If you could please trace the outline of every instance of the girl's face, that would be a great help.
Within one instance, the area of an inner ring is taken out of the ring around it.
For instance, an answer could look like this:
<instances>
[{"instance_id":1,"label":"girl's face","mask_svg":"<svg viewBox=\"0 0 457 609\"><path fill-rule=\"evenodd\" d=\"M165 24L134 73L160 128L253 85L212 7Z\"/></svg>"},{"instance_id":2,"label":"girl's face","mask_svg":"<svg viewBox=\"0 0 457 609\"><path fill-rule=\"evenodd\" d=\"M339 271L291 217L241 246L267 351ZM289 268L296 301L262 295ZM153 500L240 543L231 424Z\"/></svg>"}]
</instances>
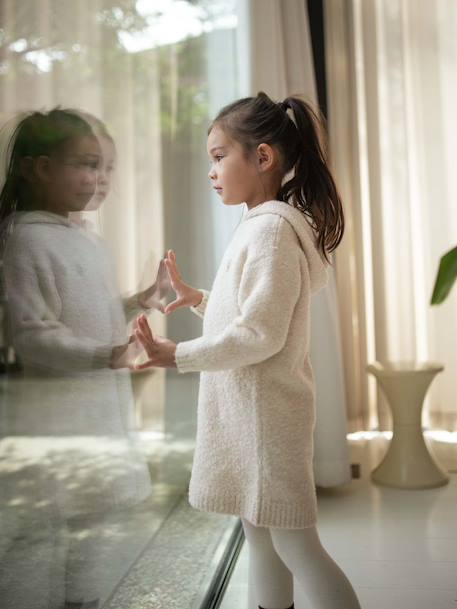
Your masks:
<instances>
[{"instance_id":1,"label":"girl's face","mask_svg":"<svg viewBox=\"0 0 457 609\"><path fill-rule=\"evenodd\" d=\"M97 186L97 177L102 157L100 146L97 139L92 136L83 136L68 143L62 152L50 157L38 157L43 162L39 170L39 174L44 191L44 203L47 210L63 215L84 210L95 194Z\"/></svg>"},{"instance_id":2,"label":"girl's face","mask_svg":"<svg viewBox=\"0 0 457 609\"><path fill-rule=\"evenodd\" d=\"M265 200L263 187L255 155L248 157L240 144L229 137L223 129L215 124L208 136L207 143L207 150L211 160L211 167L208 175L213 187L220 196L225 205L235 205L245 202L251 207Z\"/></svg>"},{"instance_id":3,"label":"girl's face","mask_svg":"<svg viewBox=\"0 0 457 609\"><path fill-rule=\"evenodd\" d=\"M110 192L113 174L115 168L116 152L114 144L112 140L101 136L98 138L102 155L97 173L96 190L94 195L86 207L84 211L93 211L99 208Z\"/></svg>"}]
</instances>

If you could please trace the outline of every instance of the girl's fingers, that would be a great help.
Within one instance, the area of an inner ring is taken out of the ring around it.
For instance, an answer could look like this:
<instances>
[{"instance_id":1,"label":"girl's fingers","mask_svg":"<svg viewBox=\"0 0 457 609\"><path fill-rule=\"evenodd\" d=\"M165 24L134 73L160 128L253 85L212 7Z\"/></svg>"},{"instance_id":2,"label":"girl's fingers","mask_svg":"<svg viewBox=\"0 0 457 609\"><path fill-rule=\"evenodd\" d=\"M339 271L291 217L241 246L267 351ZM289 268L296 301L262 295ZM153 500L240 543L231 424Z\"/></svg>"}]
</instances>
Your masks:
<instances>
[{"instance_id":1,"label":"girl's fingers","mask_svg":"<svg viewBox=\"0 0 457 609\"><path fill-rule=\"evenodd\" d=\"M166 275L166 261L165 259L161 259L159 265L157 275L158 277L162 277L165 273Z\"/></svg>"},{"instance_id":2,"label":"girl's fingers","mask_svg":"<svg viewBox=\"0 0 457 609\"><path fill-rule=\"evenodd\" d=\"M152 360L156 357L156 351L157 351L156 347L149 342L143 335L139 334L138 336L138 340L143 347L147 354L151 361Z\"/></svg>"},{"instance_id":3,"label":"girl's fingers","mask_svg":"<svg viewBox=\"0 0 457 609\"><path fill-rule=\"evenodd\" d=\"M135 370L142 370L147 369L153 367L160 367L151 360L149 360L149 361L142 364L136 364L134 367Z\"/></svg>"},{"instance_id":4,"label":"girl's fingers","mask_svg":"<svg viewBox=\"0 0 457 609\"><path fill-rule=\"evenodd\" d=\"M153 340L152 340L145 335L142 331L138 330L135 334L136 337L141 343L147 351L152 353L153 352L157 349L157 347Z\"/></svg>"},{"instance_id":5,"label":"girl's fingers","mask_svg":"<svg viewBox=\"0 0 457 609\"><path fill-rule=\"evenodd\" d=\"M145 336L142 331L138 329L138 330L135 331L135 338L138 340L145 346L145 344L149 346L151 345L151 343Z\"/></svg>"},{"instance_id":6,"label":"girl's fingers","mask_svg":"<svg viewBox=\"0 0 457 609\"><path fill-rule=\"evenodd\" d=\"M138 319L139 328L145 336L148 339L152 342L154 342L154 337L148 322L147 318L143 315L141 315Z\"/></svg>"},{"instance_id":7,"label":"girl's fingers","mask_svg":"<svg viewBox=\"0 0 457 609\"><path fill-rule=\"evenodd\" d=\"M135 331L135 335L142 344L148 353L153 353L157 348L154 338L146 318L142 316L136 319L138 320L138 326Z\"/></svg>"},{"instance_id":8,"label":"girl's fingers","mask_svg":"<svg viewBox=\"0 0 457 609\"><path fill-rule=\"evenodd\" d=\"M179 298L174 301L168 304L165 308L165 314L167 315L171 313L182 306L184 306L182 298Z\"/></svg>"},{"instance_id":9,"label":"girl's fingers","mask_svg":"<svg viewBox=\"0 0 457 609\"><path fill-rule=\"evenodd\" d=\"M173 300L173 302L168 303L166 307L165 308L165 315L168 315L168 313L171 313L178 307L179 299L175 300Z\"/></svg>"},{"instance_id":10,"label":"girl's fingers","mask_svg":"<svg viewBox=\"0 0 457 609\"><path fill-rule=\"evenodd\" d=\"M169 259L171 264L174 268L179 276L180 276L179 270L177 265L176 256L173 250L170 250L170 254Z\"/></svg>"},{"instance_id":11,"label":"girl's fingers","mask_svg":"<svg viewBox=\"0 0 457 609\"><path fill-rule=\"evenodd\" d=\"M168 260L166 260L165 264L168 275L172 287L176 292L176 284L178 280L176 273L172 266L171 262Z\"/></svg>"},{"instance_id":12,"label":"girl's fingers","mask_svg":"<svg viewBox=\"0 0 457 609\"><path fill-rule=\"evenodd\" d=\"M175 263L171 260L166 259L168 260L165 261L165 265L172 283L174 282L177 283L181 281L181 277Z\"/></svg>"}]
</instances>

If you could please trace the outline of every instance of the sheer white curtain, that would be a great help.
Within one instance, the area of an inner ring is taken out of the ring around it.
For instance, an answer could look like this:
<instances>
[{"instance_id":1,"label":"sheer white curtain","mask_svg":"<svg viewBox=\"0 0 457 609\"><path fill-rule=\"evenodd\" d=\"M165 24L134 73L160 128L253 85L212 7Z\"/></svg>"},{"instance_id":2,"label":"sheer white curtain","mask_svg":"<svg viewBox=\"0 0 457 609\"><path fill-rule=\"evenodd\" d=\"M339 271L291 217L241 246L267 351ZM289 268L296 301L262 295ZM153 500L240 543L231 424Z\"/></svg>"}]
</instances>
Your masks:
<instances>
[{"instance_id":1,"label":"sheer white curtain","mask_svg":"<svg viewBox=\"0 0 457 609\"><path fill-rule=\"evenodd\" d=\"M164 247L161 151L160 144L160 117L158 104L159 74L156 55L152 51L147 58L131 53L121 45L119 36L129 27L129 15L116 11L116 4L106 0L63 2L48 0L21 3L10 0L2 0L0 4L2 35L2 57L0 111L5 120L21 111L48 110L56 106L76 108L92 113L105 122L115 141L117 156L117 172L112 192L99 211L87 214L87 218L102 235L111 251L120 290L124 293L134 293L142 284L151 283ZM138 402L138 424L160 425L163 419L165 380L164 371L158 370L134 379L135 390L140 379L148 397L142 404ZM152 322L159 332L165 332L165 319L156 311L152 316ZM137 13L135 27L140 30L142 17ZM142 96L138 95L138 80L142 78ZM147 156L139 154L142 149L148 150Z\"/></svg>"},{"instance_id":2,"label":"sheer white curtain","mask_svg":"<svg viewBox=\"0 0 457 609\"><path fill-rule=\"evenodd\" d=\"M303 0L250 0L250 87L252 95L262 90L278 101L292 94L301 94L317 106L317 99L307 11ZM312 306L311 357L316 380L316 400L317 420L314 438L315 448L315 472L316 482L319 486L328 487L342 484L350 480L350 472L348 450L346 439L346 408L338 313L338 303L334 275L331 270L329 285L315 297Z\"/></svg>"},{"instance_id":3,"label":"sheer white curtain","mask_svg":"<svg viewBox=\"0 0 457 609\"><path fill-rule=\"evenodd\" d=\"M350 413L355 426L384 427L390 424L386 405L365 373L367 360L436 360L445 364L445 371L436 378L429 392L425 423L436 428L457 429L457 388L455 371L457 363L457 294L455 290L444 304L433 309L429 304L439 258L457 243L457 197L455 187L455 160L457 89L455 74L457 55L457 4L452 0L363 0L327 0L326 9L331 138L334 161L348 207L348 233L336 263L344 332L343 340Z\"/></svg>"},{"instance_id":4,"label":"sheer white curtain","mask_svg":"<svg viewBox=\"0 0 457 609\"><path fill-rule=\"evenodd\" d=\"M176 248L184 277L194 284L210 287L223 248L241 214L223 208L210 189L207 176L206 130L212 115L220 107L239 96L237 57L237 0L198 1L98 0L0 0L0 123L21 111L50 109L55 106L79 108L92 113L104 121L115 140L118 157L115 184L99 213L89 215L112 251L121 291L130 293L151 283L165 248ZM165 412L165 370L155 369L143 375L135 375L134 384L137 390L138 425L162 431ZM201 323L187 312L179 311L168 320L157 311L150 315L154 331L183 340L201 331Z\"/></svg>"}]
</instances>

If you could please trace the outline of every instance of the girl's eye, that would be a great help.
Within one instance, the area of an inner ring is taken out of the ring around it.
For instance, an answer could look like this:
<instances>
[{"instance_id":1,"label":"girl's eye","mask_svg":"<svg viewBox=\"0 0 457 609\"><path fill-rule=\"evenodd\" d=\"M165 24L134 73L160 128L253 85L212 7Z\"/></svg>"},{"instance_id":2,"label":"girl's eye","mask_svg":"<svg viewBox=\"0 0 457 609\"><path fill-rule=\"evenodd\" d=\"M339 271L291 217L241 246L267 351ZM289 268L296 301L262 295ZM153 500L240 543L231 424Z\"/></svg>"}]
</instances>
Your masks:
<instances>
[{"instance_id":1,"label":"girl's eye","mask_svg":"<svg viewBox=\"0 0 457 609\"><path fill-rule=\"evenodd\" d=\"M68 164L80 169L90 169L94 171L98 170L99 168L99 163L96 161L79 161L81 162L73 163L68 163Z\"/></svg>"},{"instance_id":2,"label":"girl's eye","mask_svg":"<svg viewBox=\"0 0 457 609\"><path fill-rule=\"evenodd\" d=\"M216 155L215 158L217 162L218 162L224 158L223 155Z\"/></svg>"}]
</instances>

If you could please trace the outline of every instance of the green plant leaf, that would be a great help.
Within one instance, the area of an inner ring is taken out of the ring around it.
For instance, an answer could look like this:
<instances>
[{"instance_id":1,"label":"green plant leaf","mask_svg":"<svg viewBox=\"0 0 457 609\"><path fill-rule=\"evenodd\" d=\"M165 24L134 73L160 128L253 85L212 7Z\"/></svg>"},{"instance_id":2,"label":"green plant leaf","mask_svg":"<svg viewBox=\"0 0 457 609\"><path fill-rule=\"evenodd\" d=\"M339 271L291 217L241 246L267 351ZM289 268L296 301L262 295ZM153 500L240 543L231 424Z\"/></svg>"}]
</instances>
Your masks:
<instances>
[{"instance_id":1,"label":"green plant leaf","mask_svg":"<svg viewBox=\"0 0 457 609\"><path fill-rule=\"evenodd\" d=\"M457 277L457 246L455 248L446 253L441 259L436 279L431 301L432 305L440 304L444 301L450 292L453 285Z\"/></svg>"}]
</instances>

